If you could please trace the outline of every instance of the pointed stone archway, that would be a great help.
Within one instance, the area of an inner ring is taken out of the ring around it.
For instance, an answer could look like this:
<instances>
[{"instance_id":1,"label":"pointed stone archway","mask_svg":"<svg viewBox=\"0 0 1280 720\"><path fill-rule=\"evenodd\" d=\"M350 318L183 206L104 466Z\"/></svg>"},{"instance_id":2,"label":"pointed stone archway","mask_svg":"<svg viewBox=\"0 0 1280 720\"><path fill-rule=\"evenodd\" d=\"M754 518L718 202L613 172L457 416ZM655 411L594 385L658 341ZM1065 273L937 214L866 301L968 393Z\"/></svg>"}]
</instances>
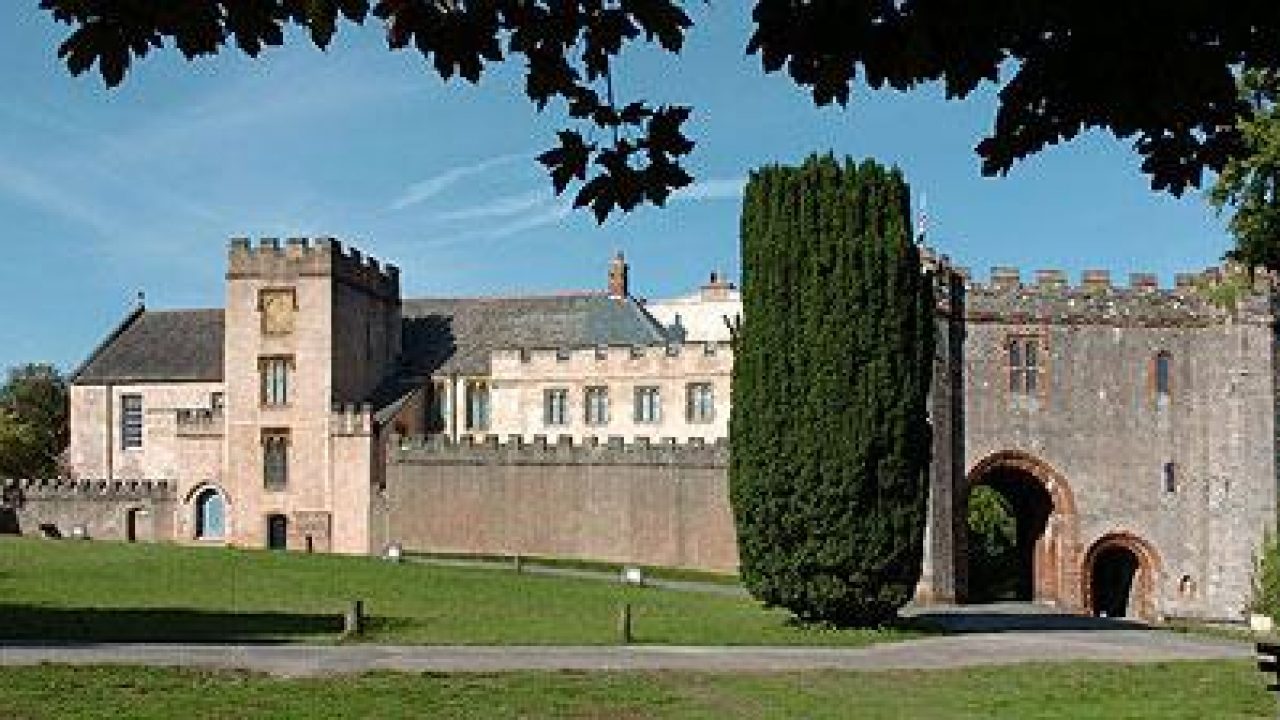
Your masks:
<instances>
[{"instance_id":1,"label":"pointed stone archway","mask_svg":"<svg viewBox=\"0 0 1280 720\"><path fill-rule=\"evenodd\" d=\"M1085 602L1085 609L1089 614L1135 618L1148 622L1160 621L1160 617L1156 602L1158 581L1161 565L1159 555L1148 542L1131 533L1122 531L1106 534L1093 543L1083 561L1081 595Z\"/></svg>"},{"instance_id":2,"label":"pointed stone archway","mask_svg":"<svg viewBox=\"0 0 1280 720\"><path fill-rule=\"evenodd\" d=\"M967 511L969 492L978 485L989 485L1011 500L1018 525L1019 550L1024 568L1020 594L1026 599L1051 605L1070 612L1079 612L1087 607L1082 592L1081 572L1083 553L1079 539L1078 514L1073 493L1064 476L1047 463L1028 453L1015 450L1004 450L989 455L975 465L968 474L962 510ZM964 572L964 599L971 597L967 571Z\"/></svg>"}]
</instances>

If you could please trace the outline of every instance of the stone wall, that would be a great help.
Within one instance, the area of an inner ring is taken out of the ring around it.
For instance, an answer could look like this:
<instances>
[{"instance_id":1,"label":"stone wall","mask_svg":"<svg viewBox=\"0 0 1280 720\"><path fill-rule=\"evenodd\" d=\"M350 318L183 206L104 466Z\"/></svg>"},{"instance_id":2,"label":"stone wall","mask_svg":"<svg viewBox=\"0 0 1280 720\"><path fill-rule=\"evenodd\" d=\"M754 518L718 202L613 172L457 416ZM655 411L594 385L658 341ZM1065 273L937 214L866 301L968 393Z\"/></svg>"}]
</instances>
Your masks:
<instances>
[{"instance_id":1,"label":"stone wall","mask_svg":"<svg viewBox=\"0 0 1280 720\"><path fill-rule=\"evenodd\" d=\"M557 556L649 565L737 571L736 542L727 491L727 444L634 443L576 444L570 441L522 443L517 437L502 445L494 435L481 443L444 444L440 442L404 441L387 457L385 492L372 528L387 542L399 542L410 551Z\"/></svg>"},{"instance_id":2,"label":"stone wall","mask_svg":"<svg viewBox=\"0 0 1280 720\"><path fill-rule=\"evenodd\" d=\"M0 503L0 534L19 534L27 536L71 537L79 526L88 538L148 542L169 540L173 535L175 495L171 481L62 479L49 480L9 480L0 482L3 487L3 499Z\"/></svg>"},{"instance_id":3,"label":"stone wall","mask_svg":"<svg viewBox=\"0 0 1280 720\"><path fill-rule=\"evenodd\" d=\"M951 420L963 427L963 437L950 456L968 475L949 482L939 474L935 493L953 493L955 512L962 513L968 490L993 459L1017 457L1055 497L1044 556L1059 565L1052 575L1036 579L1038 595L1070 609L1088 609L1091 552L1118 537L1144 548L1151 593L1150 615L1239 619L1249 598L1253 562L1264 533L1276 527L1276 398L1271 278L1262 275L1230 304L1213 299L1222 275L1181 276L1175 289L1159 290L1150 275L1135 274L1127 287L1113 287L1105 271L1086 272L1082 285L1068 286L1062 273L1041 271L1033 285L1024 285L1015 269L994 269L990 284L969 283L963 294L962 405ZM1041 349L1038 387L1032 394L1010 390L1009 338L1036 338ZM1163 352L1170 360L1170 388L1165 396L1155 390L1155 358ZM959 594L963 596L964 547L953 543ZM1166 487L1166 464L1173 469L1173 488Z\"/></svg>"},{"instance_id":4,"label":"stone wall","mask_svg":"<svg viewBox=\"0 0 1280 720\"><path fill-rule=\"evenodd\" d=\"M175 478L181 473L200 474L205 468L191 468L178 427L180 411L210 410L213 395L224 390L221 382L153 382L104 385L72 385L70 389L70 423L69 464L77 477L101 477L110 479ZM141 394L143 409L143 433L141 448L123 449L120 433L121 395ZM221 418L217 417L217 429L220 433Z\"/></svg>"}]
</instances>

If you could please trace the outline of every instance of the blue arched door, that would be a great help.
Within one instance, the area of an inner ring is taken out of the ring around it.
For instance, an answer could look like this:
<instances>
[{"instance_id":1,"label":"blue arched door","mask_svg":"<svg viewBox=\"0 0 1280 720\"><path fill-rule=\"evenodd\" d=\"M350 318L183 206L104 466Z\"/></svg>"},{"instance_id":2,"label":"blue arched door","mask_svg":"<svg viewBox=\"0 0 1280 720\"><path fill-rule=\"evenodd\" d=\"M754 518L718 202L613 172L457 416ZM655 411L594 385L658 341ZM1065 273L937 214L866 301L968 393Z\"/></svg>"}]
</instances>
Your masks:
<instances>
[{"instance_id":1,"label":"blue arched door","mask_svg":"<svg viewBox=\"0 0 1280 720\"><path fill-rule=\"evenodd\" d=\"M216 489L210 488L201 492L197 497L195 505L196 523L196 537L200 539L213 540L222 539L225 532L225 502L223 496Z\"/></svg>"}]
</instances>

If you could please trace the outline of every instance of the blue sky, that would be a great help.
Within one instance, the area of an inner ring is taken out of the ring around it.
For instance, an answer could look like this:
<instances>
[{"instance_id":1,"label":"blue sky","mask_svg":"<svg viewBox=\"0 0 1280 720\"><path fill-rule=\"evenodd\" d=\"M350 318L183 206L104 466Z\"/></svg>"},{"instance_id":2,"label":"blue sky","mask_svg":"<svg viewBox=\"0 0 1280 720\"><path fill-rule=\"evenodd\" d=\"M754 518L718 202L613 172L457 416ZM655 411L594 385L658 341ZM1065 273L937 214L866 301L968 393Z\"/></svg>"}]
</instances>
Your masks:
<instances>
[{"instance_id":1,"label":"blue sky","mask_svg":"<svg viewBox=\"0 0 1280 720\"><path fill-rule=\"evenodd\" d=\"M72 370L145 290L149 308L221 306L226 245L229 236L333 235L402 268L405 296L494 295L603 287L609 255L622 249L632 263L633 292L650 298L685 293L715 268L737 276L737 225L741 179L757 164L798 161L813 150L872 157L902 166L918 198L926 194L932 243L982 277L992 264L1065 269L1108 268L1117 279L1132 271L1156 271L1167 285L1175 272L1215 264L1229 243L1223 224L1197 192L1178 199L1152 193L1129 146L1096 133L1022 163L1006 178L982 178L973 148L992 121L993 89L962 102L945 102L936 87L907 94L858 92L850 109L818 108L782 75L766 76L742 50L749 33L749 3L694 4L698 22L678 60L646 51L628 57L615 78L620 94L693 105L695 187L664 209L646 208L598 227L585 212L569 212L531 157L549 145L563 118L553 110L539 116L524 97L518 67L493 70L479 86L443 83L413 54L387 52L376 26L346 28L326 54L301 41L249 61L235 52L189 64L171 51L147 58L118 89L106 90L97 75L70 77L54 52L67 31L26 2L0 5L0 218L6 258L0 268L0 366L44 360Z\"/></svg>"}]
</instances>

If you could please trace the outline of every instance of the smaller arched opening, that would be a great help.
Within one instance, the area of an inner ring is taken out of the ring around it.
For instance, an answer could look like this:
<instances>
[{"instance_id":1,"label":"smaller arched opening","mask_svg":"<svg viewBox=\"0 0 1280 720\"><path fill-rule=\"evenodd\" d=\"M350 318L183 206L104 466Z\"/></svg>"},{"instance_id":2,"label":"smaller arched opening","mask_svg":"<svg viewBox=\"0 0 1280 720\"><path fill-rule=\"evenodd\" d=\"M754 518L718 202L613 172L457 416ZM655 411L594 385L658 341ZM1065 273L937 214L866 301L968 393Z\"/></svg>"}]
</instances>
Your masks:
<instances>
[{"instance_id":1,"label":"smaller arched opening","mask_svg":"<svg viewBox=\"0 0 1280 720\"><path fill-rule=\"evenodd\" d=\"M1153 549L1142 539L1127 533L1115 533L1101 537L1086 554L1082 575L1084 579L1083 596L1088 604L1088 610L1092 615L1116 618L1135 618L1147 621L1158 620L1155 599L1159 561Z\"/></svg>"},{"instance_id":2,"label":"smaller arched opening","mask_svg":"<svg viewBox=\"0 0 1280 720\"><path fill-rule=\"evenodd\" d=\"M194 513L194 538L201 540L215 541L224 539L226 532L226 501L221 491L213 487L205 487L196 493L192 504Z\"/></svg>"}]
</instances>

